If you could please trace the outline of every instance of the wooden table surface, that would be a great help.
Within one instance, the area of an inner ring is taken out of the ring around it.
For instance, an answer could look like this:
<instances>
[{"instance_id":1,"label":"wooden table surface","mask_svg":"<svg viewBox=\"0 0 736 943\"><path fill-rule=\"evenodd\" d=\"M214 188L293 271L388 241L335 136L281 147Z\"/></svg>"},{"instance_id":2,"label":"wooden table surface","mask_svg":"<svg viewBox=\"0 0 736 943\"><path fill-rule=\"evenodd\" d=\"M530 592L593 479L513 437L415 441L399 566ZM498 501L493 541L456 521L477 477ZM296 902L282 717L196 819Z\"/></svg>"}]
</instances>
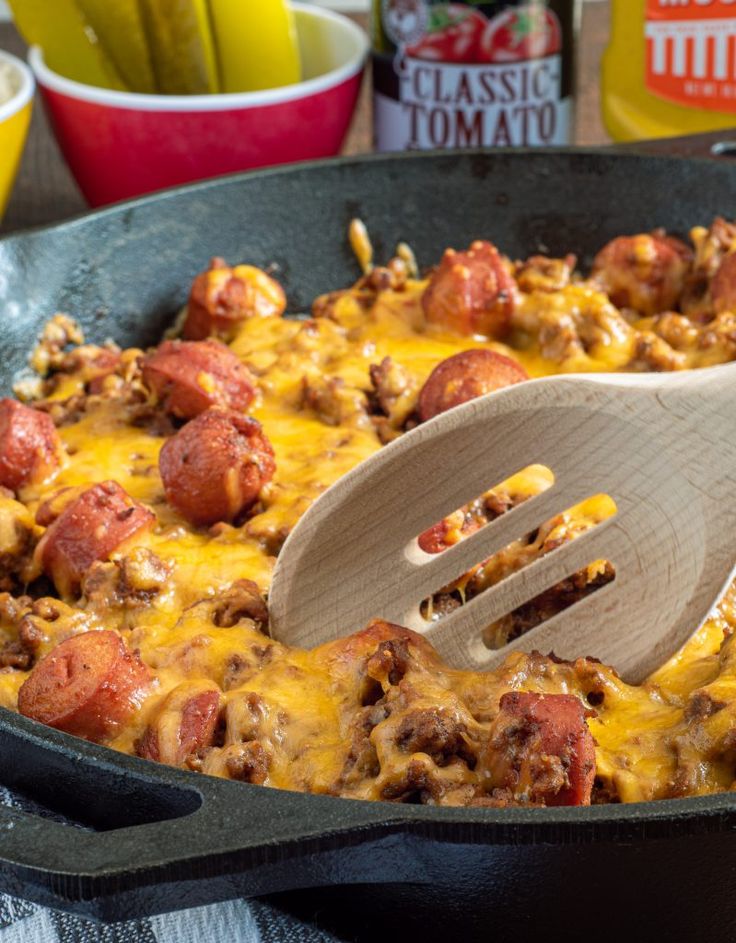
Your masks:
<instances>
[{"instance_id":1,"label":"wooden table surface","mask_svg":"<svg viewBox=\"0 0 736 943\"><path fill-rule=\"evenodd\" d=\"M36 107L18 179L0 232L4 233L29 226L60 220L85 210L86 205L62 158L41 108ZM600 60L608 35L609 0L584 3L581 34L576 113L576 143L587 145L605 144L608 140L600 118L598 75ZM359 154L372 150L370 82L367 76L353 125L344 148L344 154ZM0 23L0 48L25 57L24 45L11 23Z\"/></svg>"}]
</instances>

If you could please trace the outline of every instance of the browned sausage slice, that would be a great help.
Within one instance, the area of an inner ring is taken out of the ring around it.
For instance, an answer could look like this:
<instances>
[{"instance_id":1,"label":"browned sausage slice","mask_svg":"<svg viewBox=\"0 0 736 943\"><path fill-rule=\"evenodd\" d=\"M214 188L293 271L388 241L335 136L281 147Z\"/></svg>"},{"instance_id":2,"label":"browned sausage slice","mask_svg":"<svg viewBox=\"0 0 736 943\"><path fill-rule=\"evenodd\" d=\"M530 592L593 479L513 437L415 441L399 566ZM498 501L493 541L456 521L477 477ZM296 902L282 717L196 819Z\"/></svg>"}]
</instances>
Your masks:
<instances>
[{"instance_id":1,"label":"browned sausage slice","mask_svg":"<svg viewBox=\"0 0 736 943\"><path fill-rule=\"evenodd\" d=\"M150 682L149 672L136 653L129 652L120 637L111 631L90 631L67 639L58 645L38 663L19 690L18 707L21 714L47 725L90 740L99 742L112 737L140 703Z\"/></svg>"},{"instance_id":2,"label":"browned sausage slice","mask_svg":"<svg viewBox=\"0 0 736 943\"><path fill-rule=\"evenodd\" d=\"M420 420L426 421L443 412L470 400L513 384L529 379L527 372L518 362L506 356L487 349L473 349L460 352L441 362L432 372L420 391L417 407Z\"/></svg>"},{"instance_id":3,"label":"browned sausage slice","mask_svg":"<svg viewBox=\"0 0 736 943\"><path fill-rule=\"evenodd\" d=\"M509 269L494 245L485 241L475 241L465 253L450 249L446 250L422 297L422 303L427 321L459 334L468 336L478 334L488 337L503 338L508 331L515 304L516 286Z\"/></svg>"},{"instance_id":4,"label":"browned sausage slice","mask_svg":"<svg viewBox=\"0 0 736 943\"><path fill-rule=\"evenodd\" d=\"M214 258L209 270L197 276L193 283L188 304L187 316L182 331L184 338L191 340L200 340L213 335L229 340L242 322L252 317L278 317L285 311L286 298L281 285L259 268L248 265L228 267L222 259Z\"/></svg>"},{"instance_id":5,"label":"browned sausage slice","mask_svg":"<svg viewBox=\"0 0 736 943\"><path fill-rule=\"evenodd\" d=\"M213 743L218 719L220 700L220 690L211 682L184 682L168 694L137 746L137 752L142 757L175 766L181 766L188 757L198 754Z\"/></svg>"},{"instance_id":6,"label":"browned sausage slice","mask_svg":"<svg viewBox=\"0 0 736 943\"><path fill-rule=\"evenodd\" d=\"M683 242L660 231L649 234L616 237L601 249L594 259L592 274L616 306L632 308L644 315L652 315L675 308L683 291L692 258L692 252Z\"/></svg>"},{"instance_id":7,"label":"browned sausage slice","mask_svg":"<svg viewBox=\"0 0 736 943\"><path fill-rule=\"evenodd\" d=\"M44 482L60 465L61 444L57 431L50 416L10 398L2 398L0 402L0 485L15 492L27 484Z\"/></svg>"},{"instance_id":8,"label":"browned sausage slice","mask_svg":"<svg viewBox=\"0 0 736 943\"><path fill-rule=\"evenodd\" d=\"M327 666L330 677L334 680L348 683L347 691L360 691L361 698L375 691L377 681L385 691L391 685L397 685L416 659L424 666L438 666L439 662L436 651L425 637L407 628L375 618L362 630L327 643L314 650L315 657Z\"/></svg>"},{"instance_id":9,"label":"browned sausage slice","mask_svg":"<svg viewBox=\"0 0 736 943\"><path fill-rule=\"evenodd\" d=\"M515 798L550 806L565 805L589 805L595 773L595 744L585 721L587 710L576 696L561 694L540 694L528 692L511 692L501 696L499 715L494 723L488 754L488 765L494 786L511 790Z\"/></svg>"},{"instance_id":10,"label":"browned sausage slice","mask_svg":"<svg viewBox=\"0 0 736 943\"><path fill-rule=\"evenodd\" d=\"M446 521L442 520L426 530L417 538L419 547L425 552L431 554L441 553L451 545L449 537L449 528Z\"/></svg>"},{"instance_id":11,"label":"browned sausage slice","mask_svg":"<svg viewBox=\"0 0 736 943\"><path fill-rule=\"evenodd\" d=\"M219 406L245 411L251 403L256 393L255 379L247 368L229 348L217 341L185 342L176 340L164 342L143 360L142 370L144 382L152 390L167 412L181 419L193 419L211 406Z\"/></svg>"},{"instance_id":12,"label":"browned sausage slice","mask_svg":"<svg viewBox=\"0 0 736 943\"><path fill-rule=\"evenodd\" d=\"M441 521L424 531L417 539L419 547L426 553L434 554L439 553L480 529L484 522L475 515L468 513L471 505L467 505L449 515Z\"/></svg>"},{"instance_id":13,"label":"browned sausage slice","mask_svg":"<svg viewBox=\"0 0 736 943\"><path fill-rule=\"evenodd\" d=\"M71 595L78 587L82 578L93 562L106 559L134 535L154 525L155 517L152 511L129 496L120 485L113 481L105 481L84 491L68 503L46 531L36 550L37 558L62 595Z\"/></svg>"},{"instance_id":14,"label":"browned sausage slice","mask_svg":"<svg viewBox=\"0 0 736 943\"><path fill-rule=\"evenodd\" d=\"M711 282L711 296L715 313L730 312L736 312L736 253L730 253L723 258Z\"/></svg>"},{"instance_id":15,"label":"browned sausage slice","mask_svg":"<svg viewBox=\"0 0 736 943\"><path fill-rule=\"evenodd\" d=\"M272 477L276 468L272 446L257 421L232 411L212 409L186 425L164 444L159 457L159 469L168 502L193 524L207 525L222 521L233 521L245 512L257 501L261 489Z\"/></svg>"}]
</instances>

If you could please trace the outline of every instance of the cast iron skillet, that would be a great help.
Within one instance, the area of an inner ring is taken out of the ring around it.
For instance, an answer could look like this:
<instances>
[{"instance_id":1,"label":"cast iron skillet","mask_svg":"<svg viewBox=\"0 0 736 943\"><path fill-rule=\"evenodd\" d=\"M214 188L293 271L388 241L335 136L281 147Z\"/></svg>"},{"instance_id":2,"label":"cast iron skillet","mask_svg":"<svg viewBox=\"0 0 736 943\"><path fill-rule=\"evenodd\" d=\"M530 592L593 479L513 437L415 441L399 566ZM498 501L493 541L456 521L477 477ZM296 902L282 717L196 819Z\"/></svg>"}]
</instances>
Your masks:
<instances>
[{"instance_id":1,"label":"cast iron skillet","mask_svg":"<svg viewBox=\"0 0 736 943\"><path fill-rule=\"evenodd\" d=\"M236 784L137 760L57 733L6 711L0 711L0 781L86 828L0 807L0 887L21 897L110 921L229 898L313 889L281 898L282 905L309 913L316 909L354 939L392 939L413 931L429 940L446 933L448 920L469 939L524 939L533 928L601 939L620 935L729 940L736 915L736 801L730 794L656 803L542 810L452 809L340 800ZM409 241L425 266L436 260L444 247L488 236L511 255L577 252L584 263L610 237L663 225L676 233L735 210L736 173L728 163L583 151L396 155L270 170L171 191L0 242L1 387L8 392L43 322L59 309L79 319L89 340L144 346L155 342L184 298L192 277L213 255L278 267L293 311L306 311L316 294L350 283L358 275L344 236L350 217L362 216L384 260L400 238Z\"/></svg>"}]
</instances>

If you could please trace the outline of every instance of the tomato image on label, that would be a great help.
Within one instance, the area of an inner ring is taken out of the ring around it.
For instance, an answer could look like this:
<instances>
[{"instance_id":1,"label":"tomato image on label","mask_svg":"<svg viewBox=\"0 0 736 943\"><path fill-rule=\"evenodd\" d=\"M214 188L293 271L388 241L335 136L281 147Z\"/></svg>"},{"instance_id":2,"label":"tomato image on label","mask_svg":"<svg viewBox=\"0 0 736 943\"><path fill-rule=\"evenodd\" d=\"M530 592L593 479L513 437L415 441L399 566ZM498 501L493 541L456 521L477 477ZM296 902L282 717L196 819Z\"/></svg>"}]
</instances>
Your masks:
<instances>
[{"instance_id":1,"label":"tomato image on label","mask_svg":"<svg viewBox=\"0 0 736 943\"><path fill-rule=\"evenodd\" d=\"M488 23L483 13L458 4L449 4L432 8L427 26L427 31L419 41L408 47L406 51L409 56L427 60L443 62L478 62L479 42Z\"/></svg>"},{"instance_id":2,"label":"tomato image on label","mask_svg":"<svg viewBox=\"0 0 736 943\"><path fill-rule=\"evenodd\" d=\"M562 47L562 35L559 20L552 10L533 5L527 5L504 11L493 18L487 25L480 39L478 50L478 60L495 63L524 61L559 53Z\"/></svg>"}]
</instances>

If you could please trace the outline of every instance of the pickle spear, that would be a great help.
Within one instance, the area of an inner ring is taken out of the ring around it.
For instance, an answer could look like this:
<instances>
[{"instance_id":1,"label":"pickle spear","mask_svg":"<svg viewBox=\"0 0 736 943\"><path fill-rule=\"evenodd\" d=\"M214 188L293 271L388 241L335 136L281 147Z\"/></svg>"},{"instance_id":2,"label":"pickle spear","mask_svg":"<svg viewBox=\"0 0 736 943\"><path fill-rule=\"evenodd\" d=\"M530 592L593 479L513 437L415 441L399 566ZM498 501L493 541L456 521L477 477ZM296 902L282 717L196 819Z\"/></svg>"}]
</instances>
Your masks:
<instances>
[{"instance_id":1,"label":"pickle spear","mask_svg":"<svg viewBox=\"0 0 736 943\"><path fill-rule=\"evenodd\" d=\"M99 42L129 90L140 93L153 93L157 91L151 58L138 0L76 0L77 5L97 36Z\"/></svg>"},{"instance_id":2,"label":"pickle spear","mask_svg":"<svg viewBox=\"0 0 736 943\"><path fill-rule=\"evenodd\" d=\"M219 60L221 88L223 92L251 91L288 85L298 82L301 77L300 57L293 12L284 0L209 0L213 32Z\"/></svg>"},{"instance_id":3,"label":"pickle spear","mask_svg":"<svg viewBox=\"0 0 736 943\"><path fill-rule=\"evenodd\" d=\"M142 21L150 53L156 88L161 94L205 94L219 91L218 73L211 33L207 0L139 0Z\"/></svg>"},{"instance_id":4,"label":"pickle spear","mask_svg":"<svg viewBox=\"0 0 736 943\"><path fill-rule=\"evenodd\" d=\"M74 0L10 0L10 5L17 28L28 44L42 47L45 62L53 71L74 80L95 86L121 89L126 86L115 66L101 46L94 32L86 21Z\"/></svg>"}]
</instances>

